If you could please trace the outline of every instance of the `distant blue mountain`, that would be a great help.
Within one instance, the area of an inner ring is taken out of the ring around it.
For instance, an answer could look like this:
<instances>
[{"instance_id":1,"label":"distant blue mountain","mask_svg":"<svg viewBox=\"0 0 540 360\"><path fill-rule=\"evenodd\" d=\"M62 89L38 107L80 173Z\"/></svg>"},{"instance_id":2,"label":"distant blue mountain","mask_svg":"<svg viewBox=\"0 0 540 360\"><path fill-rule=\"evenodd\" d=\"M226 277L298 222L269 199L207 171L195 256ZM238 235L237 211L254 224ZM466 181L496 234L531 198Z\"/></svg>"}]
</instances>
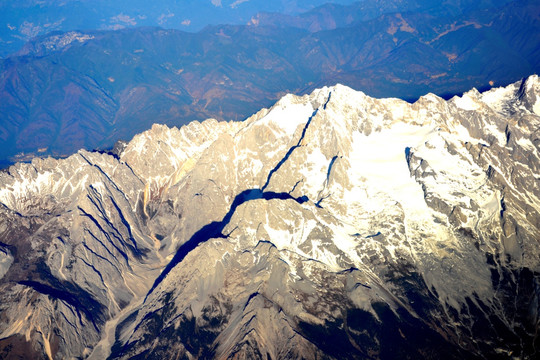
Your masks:
<instances>
[{"instance_id":1,"label":"distant blue mountain","mask_svg":"<svg viewBox=\"0 0 540 360\"><path fill-rule=\"evenodd\" d=\"M28 0L19 1L2 0L0 4L0 57L4 57L20 48L24 43L32 38L54 31L88 30L97 29L109 30L141 26L157 26L188 31L199 31L206 25L227 24L245 24L258 12L276 12L290 15L294 15L314 8L325 3L351 4L355 0L300 0L292 1L280 0L276 1L256 0L161 0L157 1L133 0Z\"/></svg>"}]
</instances>

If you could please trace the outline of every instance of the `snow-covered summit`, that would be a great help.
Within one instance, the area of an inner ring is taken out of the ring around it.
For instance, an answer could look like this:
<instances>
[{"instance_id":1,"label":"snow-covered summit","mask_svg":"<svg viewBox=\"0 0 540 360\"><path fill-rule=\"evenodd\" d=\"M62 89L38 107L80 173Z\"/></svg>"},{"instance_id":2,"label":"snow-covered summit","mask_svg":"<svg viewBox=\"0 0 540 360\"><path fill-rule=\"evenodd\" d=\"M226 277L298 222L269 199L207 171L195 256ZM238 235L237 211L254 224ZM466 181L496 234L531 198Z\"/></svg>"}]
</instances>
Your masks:
<instances>
[{"instance_id":1,"label":"snow-covered summit","mask_svg":"<svg viewBox=\"0 0 540 360\"><path fill-rule=\"evenodd\" d=\"M197 121L179 129L158 125L134 138L114 156L82 151L64 160L47 159L14 166L0 174L0 310L5 315L0 322L1 346L28 342L31 356L111 358L128 358L147 354L178 355L194 358L217 357L328 358L395 357L402 353L415 357L442 351L450 358L534 357L538 324L538 290L540 267L540 150L539 81L536 75L520 82L481 93L474 89L448 101L429 93L413 104L397 99L376 99L341 85L323 88L303 96L290 95L242 122Z\"/></svg>"}]
</instances>

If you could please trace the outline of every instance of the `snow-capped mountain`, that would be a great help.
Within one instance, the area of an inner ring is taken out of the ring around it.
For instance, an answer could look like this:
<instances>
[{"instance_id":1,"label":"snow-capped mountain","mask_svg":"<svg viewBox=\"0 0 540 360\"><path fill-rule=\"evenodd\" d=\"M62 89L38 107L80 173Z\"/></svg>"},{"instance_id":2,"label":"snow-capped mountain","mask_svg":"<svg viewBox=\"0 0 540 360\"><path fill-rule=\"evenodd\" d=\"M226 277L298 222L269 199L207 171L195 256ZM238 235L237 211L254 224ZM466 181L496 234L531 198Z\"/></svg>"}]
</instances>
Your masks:
<instances>
[{"instance_id":1,"label":"snow-capped mountain","mask_svg":"<svg viewBox=\"0 0 540 360\"><path fill-rule=\"evenodd\" d=\"M82 151L66 159L35 159L29 164L18 163L0 174L0 356L43 358L278 358L535 358L539 346L540 244L540 79L535 75L509 86L481 93L473 90L447 101L429 93L413 104L397 99L375 99L341 85L323 88L304 96L286 95L270 109L264 109L243 122L196 121L179 129L158 125L117 147L112 154Z\"/></svg>"}]
</instances>

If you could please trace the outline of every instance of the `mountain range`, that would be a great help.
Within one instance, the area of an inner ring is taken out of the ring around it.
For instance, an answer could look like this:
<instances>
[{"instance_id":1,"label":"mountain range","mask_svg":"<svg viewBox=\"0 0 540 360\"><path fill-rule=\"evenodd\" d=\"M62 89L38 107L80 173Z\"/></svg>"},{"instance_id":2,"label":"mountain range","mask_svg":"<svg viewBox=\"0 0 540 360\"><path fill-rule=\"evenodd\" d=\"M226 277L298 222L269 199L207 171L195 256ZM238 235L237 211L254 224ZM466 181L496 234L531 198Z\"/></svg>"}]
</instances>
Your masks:
<instances>
[{"instance_id":1,"label":"mountain range","mask_svg":"<svg viewBox=\"0 0 540 360\"><path fill-rule=\"evenodd\" d=\"M538 359L540 316L540 80L536 75L504 87L498 87L482 93L475 89L447 100L429 93L412 103L393 98L376 99L342 85L321 88L303 96L285 95L269 109L262 109L243 122L194 121L180 128L155 125L107 153L82 150L64 159L36 158L29 163L17 163L0 174L0 358L50 359L77 358L93 359L216 358L253 359Z\"/></svg>"},{"instance_id":2,"label":"mountain range","mask_svg":"<svg viewBox=\"0 0 540 360\"><path fill-rule=\"evenodd\" d=\"M195 33L153 27L124 29L115 31L81 31L55 32L31 40L17 53L0 61L0 162L4 167L16 161L27 161L35 156L67 156L81 148L110 150L118 139L126 140L156 123L179 126L196 119L243 120L262 107L268 107L286 93L304 94L326 85L340 83L377 97L397 97L412 101L428 91L447 98L473 87L485 90L492 86L501 86L538 71L540 64L540 8L535 0L515 1L478 1L446 2L365 1L348 5L325 5L297 15L262 13L252 17L248 25L227 25L209 26Z\"/></svg>"},{"instance_id":3,"label":"mountain range","mask_svg":"<svg viewBox=\"0 0 540 360\"><path fill-rule=\"evenodd\" d=\"M0 57L5 57L17 50L34 37L41 36L54 31L67 32L77 30L89 30L93 29L112 30L145 26L156 26L179 29L192 32L200 30L208 25L227 24L245 24L256 14L262 11L293 15L309 10L326 3L350 4L355 0L295 0L291 1L233 0L185 0L179 1L169 0L149 1L135 0L117 0L113 1L97 0L23 0L16 1L0 0Z\"/></svg>"}]
</instances>

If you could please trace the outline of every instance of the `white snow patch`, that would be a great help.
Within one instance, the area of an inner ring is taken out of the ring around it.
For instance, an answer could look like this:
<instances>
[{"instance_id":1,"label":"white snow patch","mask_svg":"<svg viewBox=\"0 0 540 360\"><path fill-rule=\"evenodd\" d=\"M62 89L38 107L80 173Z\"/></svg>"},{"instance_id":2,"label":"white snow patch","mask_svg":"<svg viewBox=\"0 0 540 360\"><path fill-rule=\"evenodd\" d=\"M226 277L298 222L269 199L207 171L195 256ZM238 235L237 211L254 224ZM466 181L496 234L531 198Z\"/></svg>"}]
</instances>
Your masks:
<instances>
[{"instance_id":1,"label":"white snow patch","mask_svg":"<svg viewBox=\"0 0 540 360\"><path fill-rule=\"evenodd\" d=\"M49 172L44 172L42 173L38 173L35 178L30 178L23 175L21 180L15 181L10 187L9 185L0 190L0 202L4 203L7 206L14 209L18 209L20 200L33 198L36 195L42 193L55 193L56 187L60 186L61 182L53 182L52 179L53 173Z\"/></svg>"},{"instance_id":2,"label":"white snow patch","mask_svg":"<svg viewBox=\"0 0 540 360\"><path fill-rule=\"evenodd\" d=\"M535 114L540 116L540 98L537 98L537 99L534 105L533 106L533 111Z\"/></svg>"},{"instance_id":3,"label":"white snow patch","mask_svg":"<svg viewBox=\"0 0 540 360\"><path fill-rule=\"evenodd\" d=\"M480 107L478 103L472 96L470 93L466 93L461 97L454 97L454 101L457 107L458 107L464 110L471 111L478 110Z\"/></svg>"},{"instance_id":4,"label":"white snow patch","mask_svg":"<svg viewBox=\"0 0 540 360\"><path fill-rule=\"evenodd\" d=\"M273 107L269 113L258 122L261 125L266 126L270 124L274 124L286 134L293 135L300 124L305 124L312 115L314 110L309 102L295 104L290 101L284 101L288 98L286 97ZM271 128L275 128L275 126L271 126Z\"/></svg>"},{"instance_id":5,"label":"white snow patch","mask_svg":"<svg viewBox=\"0 0 540 360\"><path fill-rule=\"evenodd\" d=\"M433 177L426 177L423 181L431 191L437 193L439 198L451 204L470 207L472 199L478 204L485 203L487 198L492 195L492 190L486 184L487 176L482 168L475 164L468 152L459 152L460 147L459 143L455 148L460 154L453 155L446 150L447 143L451 144L459 141L453 135L445 134L445 136L438 136L431 139L424 145L418 148L415 153L421 158L427 162L436 175Z\"/></svg>"},{"instance_id":6,"label":"white snow patch","mask_svg":"<svg viewBox=\"0 0 540 360\"><path fill-rule=\"evenodd\" d=\"M385 193L398 202L410 213L423 213L427 211L427 207L421 187L410 175L406 159L406 148L413 148L426 142L434 130L427 126L418 126L402 123L398 123L389 128L377 133L373 133L368 136L358 133L353 134L352 151L350 155L351 166L349 176L352 182L358 184L364 183L371 193ZM346 198L358 200L365 198L365 190L357 186Z\"/></svg>"},{"instance_id":7,"label":"white snow patch","mask_svg":"<svg viewBox=\"0 0 540 360\"><path fill-rule=\"evenodd\" d=\"M0 279L6 274L14 260L12 256L8 252L1 249L0 250Z\"/></svg>"},{"instance_id":8,"label":"white snow patch","mask_svg":"<svg viewBox=\"0 0 540 360\"><path fill-rule=\"evenodd\" d=\"M501 146L505 146L506 142L506 134L502 131L497 128L497 126L491 123L485 123L484 125L484 129L488 131L485 132L488 132L492 134L497 140L498 144Z\"/></svg>"},{"instance_id":9,"label":"white snow patch","mask_svg":"<svg viewBox=\"0 0 540 360\"><path fill-rule=\"evenodd\" d=\"M518 144L522 147L528 151L535 152L536 150L536 149L533 143L529 139L521 137L517 141Z\"/></svg>"},{"instance_id":10,"label":"white snow patch","mask_svg":"<svg viewBox=\"0 0 540 360\"><path fill-rule=\"evenodd\" d=\"M300 169L300 173L302 174L303 178L309 180L304 182L304 188L308 190L308 193L317 194L323 187L327 176L327 172L331 159L327 159L326 156L321 153L320 148L315 148L310 154L309 152L307 159L303 165Z\"/></svg>"},{"instance_id":11,"label":"white snow patch","mask_svg":"<svg viewBox=\"0 0 540 360\"><path fill-rule=\"evenodd\" d=\"M494 88L481 94L481 101L497 112L500 113L504 113L503 107L506 106L507 102L512 99L515 95L516 90L514 86L504 87Z\"/></svg>"}]
</instances>

